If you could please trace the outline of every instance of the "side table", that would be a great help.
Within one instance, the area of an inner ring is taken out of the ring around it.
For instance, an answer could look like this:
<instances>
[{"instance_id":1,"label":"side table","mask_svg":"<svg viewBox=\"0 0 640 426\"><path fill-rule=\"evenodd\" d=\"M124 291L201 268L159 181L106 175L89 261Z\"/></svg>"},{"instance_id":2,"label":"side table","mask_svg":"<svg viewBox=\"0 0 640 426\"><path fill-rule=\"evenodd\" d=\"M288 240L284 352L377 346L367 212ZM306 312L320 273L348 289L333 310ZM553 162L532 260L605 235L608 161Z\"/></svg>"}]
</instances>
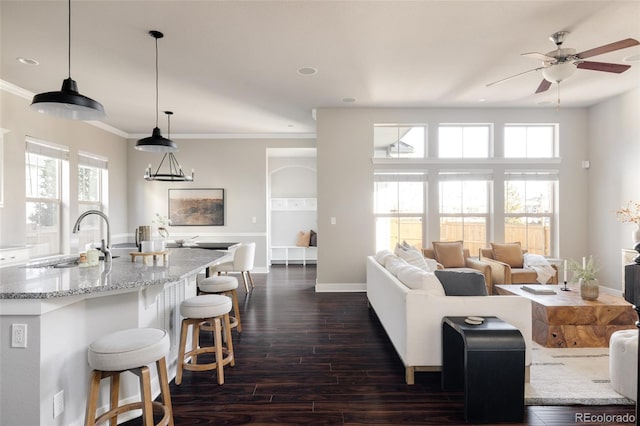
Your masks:
<instances>
[{"instance_id":1,"label":"side table","mask_svg":"<svg viewBox=\"0 0 640 426\"><path fill-rule=\"evenodd\" d=\"M484 322L478 326L465 323L465 317L444 317L442 323L442 390L464 390L464 416L466 421L474 423L522 422L524 414L525 343L520 331L515 327L495 317L484 317Z\"/></svg>"}]
</instances>

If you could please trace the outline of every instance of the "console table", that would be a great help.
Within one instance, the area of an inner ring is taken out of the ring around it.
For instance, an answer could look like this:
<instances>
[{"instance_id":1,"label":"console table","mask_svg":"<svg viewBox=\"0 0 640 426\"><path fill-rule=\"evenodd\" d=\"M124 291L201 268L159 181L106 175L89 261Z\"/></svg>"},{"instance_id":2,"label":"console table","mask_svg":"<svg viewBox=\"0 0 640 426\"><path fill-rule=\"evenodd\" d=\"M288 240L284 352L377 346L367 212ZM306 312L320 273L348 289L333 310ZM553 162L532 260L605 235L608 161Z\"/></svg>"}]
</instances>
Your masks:
<instances>
[{"instance_id":1,"label":"console table","mask_svg":"<svg viewBox=\"0 0 640 426\"><path fill-rule=\"evenodd\" d=\"M465 323L465 317L444 317L442 321L442 390L464 390L464 414L466 422L479 423L512 422L521 423L524 416L525 343L520 330L496 317L484 317L484 322L478 326Z\"/></svg>"}]
</instances>

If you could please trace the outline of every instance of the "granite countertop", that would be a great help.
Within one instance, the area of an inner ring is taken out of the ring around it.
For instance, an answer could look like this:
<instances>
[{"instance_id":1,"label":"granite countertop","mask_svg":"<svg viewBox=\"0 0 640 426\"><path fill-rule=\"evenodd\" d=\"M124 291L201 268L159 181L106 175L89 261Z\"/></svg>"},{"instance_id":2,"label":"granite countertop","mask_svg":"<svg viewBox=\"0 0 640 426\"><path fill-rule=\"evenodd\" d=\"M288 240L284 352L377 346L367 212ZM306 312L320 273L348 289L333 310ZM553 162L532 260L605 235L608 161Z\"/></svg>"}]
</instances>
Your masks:
<instances>
[{"instance_id":1,"label":"granite countertop","mask_svg":"<svg viewBox=\"0 0 640 426\"><path fill-rule=\"evenodd\" d=\"M160 259L155 266L150 257L146 265L138 257L134 263L128 253L136 249L126 248L117 248L112 251L113 256L120 256L112 260L111 264L101 261L99 266L87 267L54 268L45 262L28 264L33 266L14 266L0 269L0 299L48 299L69 296L139 288L178 281L187 276L196 274L212 264L219 262L229 252L197 248L169 248L168 262L165 266ZM59 260L72 260L78 257L59 257Z\"/></svg>"}]
</instances>

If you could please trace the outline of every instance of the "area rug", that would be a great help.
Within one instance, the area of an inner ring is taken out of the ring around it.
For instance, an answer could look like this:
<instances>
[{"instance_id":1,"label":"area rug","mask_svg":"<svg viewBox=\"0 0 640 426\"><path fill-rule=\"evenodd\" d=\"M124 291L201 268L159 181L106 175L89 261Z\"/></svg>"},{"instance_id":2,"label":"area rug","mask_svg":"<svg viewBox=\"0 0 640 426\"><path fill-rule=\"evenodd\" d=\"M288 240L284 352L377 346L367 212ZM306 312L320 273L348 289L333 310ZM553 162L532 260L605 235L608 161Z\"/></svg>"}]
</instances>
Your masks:
<instances>
[{"instance_id":1,"label":"area rug","mask_svg":"<svg viewBox=\"0 0 640 426\"><path fill-rule=\"evenodd\" d=\"M552 348L545 348L535 343L532 349L532 365L530 371L530 383L525 384L525 405L635 405L635 402L615 392L611 386L609 372L609 348L574 348L570 349Z\"/></svg>"}]
</instances>

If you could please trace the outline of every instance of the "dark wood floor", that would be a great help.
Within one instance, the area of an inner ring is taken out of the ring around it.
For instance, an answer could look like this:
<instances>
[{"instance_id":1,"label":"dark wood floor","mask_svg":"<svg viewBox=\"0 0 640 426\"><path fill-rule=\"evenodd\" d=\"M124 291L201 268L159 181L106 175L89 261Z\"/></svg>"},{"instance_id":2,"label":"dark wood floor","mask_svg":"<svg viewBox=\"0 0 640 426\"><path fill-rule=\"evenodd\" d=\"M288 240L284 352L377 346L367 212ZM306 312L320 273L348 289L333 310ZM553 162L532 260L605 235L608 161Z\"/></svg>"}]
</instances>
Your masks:
<instances>
[{"instance_id":1,"label":"dark wood floor","mask_svg":"<svg viewBox=\"0 0 640 426\"><path fill-rule=\"evenodd\" d=\"M274 266L269 274L254 274L255 289L249 296L240 288L243 333L239 336L234 331L235 367L225 369L225 385L218 386L211 372L186 372L181 385L171 384L175 424L180 425L425 425L464 425L462 393L440 391L440 373L417 373L415 386L404 384L404 368L373 312L367 309L365 293L314 293L316 271L314 266ZM561 407L535 407L525 407L525 424L540 425L620 424L609 418L599 422L576 420L576 415L622 415L634 412L634 406L590 407L583 406ZM126 424L132 426L142 424L138 418Z\"/></svg>"}]
</instances>

